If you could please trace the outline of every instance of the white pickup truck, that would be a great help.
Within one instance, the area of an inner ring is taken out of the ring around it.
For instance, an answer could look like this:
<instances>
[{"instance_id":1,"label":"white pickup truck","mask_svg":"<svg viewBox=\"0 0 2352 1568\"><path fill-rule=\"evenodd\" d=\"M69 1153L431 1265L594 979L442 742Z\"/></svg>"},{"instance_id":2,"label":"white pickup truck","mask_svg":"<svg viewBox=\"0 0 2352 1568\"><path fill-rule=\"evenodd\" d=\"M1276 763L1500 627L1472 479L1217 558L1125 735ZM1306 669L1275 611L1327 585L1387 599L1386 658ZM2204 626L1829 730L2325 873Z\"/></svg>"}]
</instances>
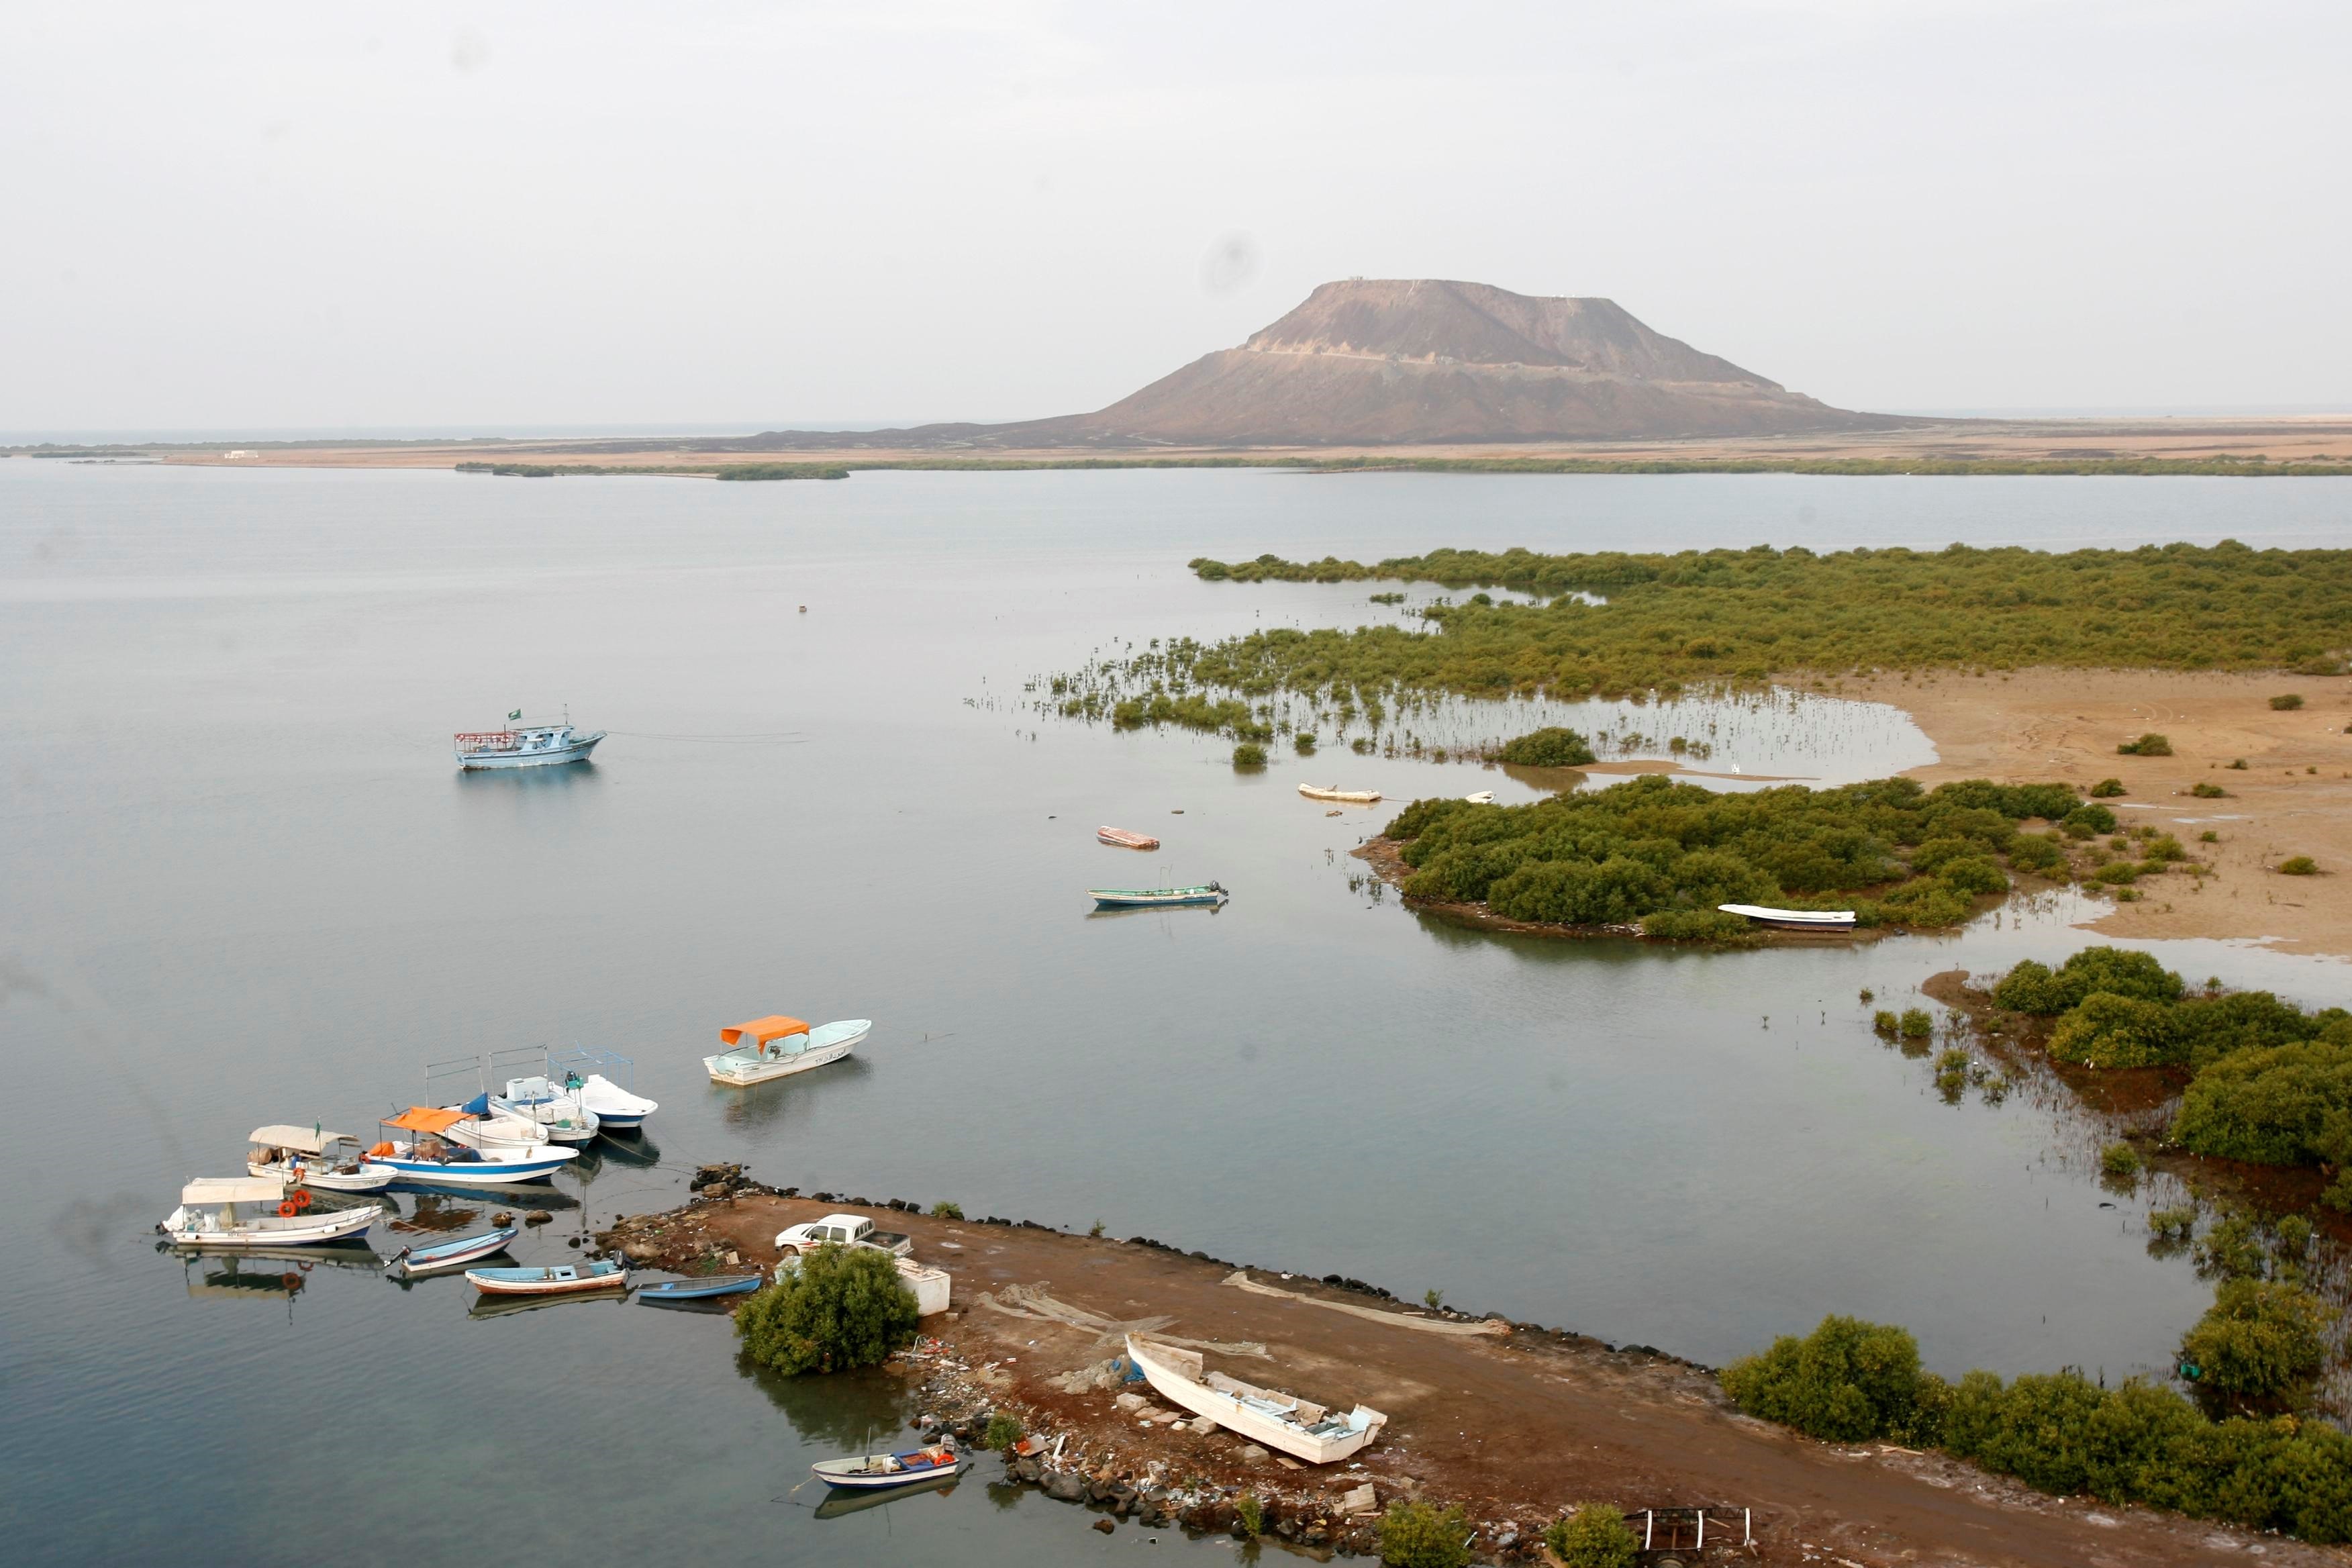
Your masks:
<instances>
[{"instance_id":1,"label":"white pickup truck","mask_svg":"<svg viewBox=\"0 0 2352 1568\"><path fill-rule=\"evenodd\" d=\"M803 1253L827 1244L874 1247L902 1258L911 1253L911 1240L904 1234L878 1231L869 1218L838 1212L822 1219L788 1227L776 1236L775 1244L781 1252Z\"/></svg>"}]
</instances>

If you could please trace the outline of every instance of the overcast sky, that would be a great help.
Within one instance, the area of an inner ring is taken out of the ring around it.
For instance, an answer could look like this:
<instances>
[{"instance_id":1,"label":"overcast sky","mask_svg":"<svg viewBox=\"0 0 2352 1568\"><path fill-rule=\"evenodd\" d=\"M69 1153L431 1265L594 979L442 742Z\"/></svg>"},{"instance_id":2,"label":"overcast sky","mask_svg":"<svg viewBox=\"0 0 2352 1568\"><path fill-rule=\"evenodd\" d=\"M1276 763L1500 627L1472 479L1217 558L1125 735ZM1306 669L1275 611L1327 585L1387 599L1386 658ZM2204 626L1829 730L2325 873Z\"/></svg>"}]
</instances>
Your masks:
<instances>
[{"instance_id":1,"label":"overcast sky","mask_svg":"<svg viewBox=\"0 0 2352 1568\"><path fill-rule=\"evenodd\" d=\"M15 5L0 48L0 429L739 425L1034 416L1094 408L1281 315L1319 281L1351 275L1472 279L1529 293L1609 296L1659 330L1836 405L1875 409L2352 404L2352 5L2143 0L1704 0L1586 5L964 3L78 5Z\"/></svg>"}]
</instances>

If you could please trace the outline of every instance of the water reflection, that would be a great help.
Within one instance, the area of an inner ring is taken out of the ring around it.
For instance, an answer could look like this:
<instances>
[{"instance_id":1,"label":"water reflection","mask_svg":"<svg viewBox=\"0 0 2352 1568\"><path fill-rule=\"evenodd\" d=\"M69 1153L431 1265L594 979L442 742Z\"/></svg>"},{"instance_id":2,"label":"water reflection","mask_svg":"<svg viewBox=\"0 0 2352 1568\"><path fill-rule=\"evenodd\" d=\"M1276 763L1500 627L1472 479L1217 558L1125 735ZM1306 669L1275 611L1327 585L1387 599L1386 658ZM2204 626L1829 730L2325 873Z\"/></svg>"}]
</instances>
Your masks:
<instances>
[{"instance_id":1,"label":"water reflection","mask_svg":"<svg viewBox=\"0 0 2352 1568\"><path fill-rule=\"evenodd\" d=\"M804 1443L842 1455L874 1452L895 1440L908 1420L904 1386L895 1377L877 1369L786 1377L762 1366L739 1352L735 1363L740 1374L752 1383L786 1418Z\"/></svg>"},{"instance_id":2,"label":"water reflection","mask_svg":"<svg viewBox=\"0 0 2352 1568\"><path fill-rule=\"evenodd\" d=\"M952 1494L961 1478L953 1475L913 1481L884 1491L845 1491L832 1489L814 1510L814 1517L820 1520L839 1518L917 1496L942 1498Z\"/></svg>"},{"instance_id":3,"label":"water reflection","mask_svg":"<svg viewBox=\"0 0 2352 1568\"><path fill-rule=\"evenodd\" d=\"M854 1092L874 1075L876 1068L865 1057L854 1053L823 1068L764 1083L740 1088L710 1084L707 1100L723 1102L720 1114L725 1124L732 1130L767 1130L814 1122L818 1108L829 1089L844 1094Z\"/></svg>"}]
</instances>

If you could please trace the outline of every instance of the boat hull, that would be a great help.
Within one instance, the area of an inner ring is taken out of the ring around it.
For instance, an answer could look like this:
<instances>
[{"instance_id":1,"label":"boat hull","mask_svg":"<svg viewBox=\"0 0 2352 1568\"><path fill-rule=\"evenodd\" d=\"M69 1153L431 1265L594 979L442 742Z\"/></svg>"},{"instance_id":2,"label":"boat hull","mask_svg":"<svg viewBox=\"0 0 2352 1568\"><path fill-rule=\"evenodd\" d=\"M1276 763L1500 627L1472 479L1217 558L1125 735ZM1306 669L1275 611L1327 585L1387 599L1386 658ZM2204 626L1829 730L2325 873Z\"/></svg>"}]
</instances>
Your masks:
<instances>
[{"instance_id":1,"label":"boat hull","mask_svg":"<svg viewBox=\"0 0 2352 1568\"><path fill-rule=\"evenodd\" d=\"M1348 1458L1370 1444L1384 1426L1387 1416L1360 1405L1355 1414L1367 1418L1359 1430L1324 1437L1316 1436L1295 1426L1256 1409L1239 1397L1192 1379L1148 1345L1140 1347L1131 1335L1126 1341L1129 1359L1154 1389L1175 1405L1260 1444L1315 1465L1331 1464Z\"/></svg>"},{"instance_id":2,"label":"boat hull","mask_svg":"<svg viewBox=\"0 0 2352 1568\"><path fill-rule=\"evenodd\" d=\"M1161 892L1149 890L1088 889L1097 909L1106 910L1219 906L1228 900L1224 892L1203 889L1182 889Z\"/></svg>"},{"instance_id":3,"label":"boat hull","mask_svg":"<svg viewBox=\"0 0 2352 1568\"><path fill-rule=\"evenodd\" d=\"M565 745L535 752L457 752L456 756L463 771L502 771L565 764L587 761L596 745L605 737L603 731L579 738Z\"/></svg>"},{"instance_id":4,"label":"boat hull","mask_svg":"<svg viewBox=\"0 0 2352 1568\"><path fill-rule=\"evenodd\" d=\"M1742 904L1717 905L1718 911L1744 916L1755 924L1782 930L1846 932L1855 931L1857 922L1855 910L1822 911L1795 910Z\"/></svg>"},{"instance_id":5,"label":"boat hull","mask_svg":"<svg viewBox=\"0 0 2352 1568\"><path fill-rule=\"evenodd\" d=\"M484 1294L505 1296L543 1296L582 1293L627 1287L627 1275L625 1269L594 1270L593 1266L558 1266L467 1271L464 1278Z\"/></svg>"},{"instance_id":6,"label":"boat hull","mask_svg":"<svg viewBox=\"0 0 2352 1568\"><path fill-rule=\"evenodd\" d=\"M405 1247L386 1265L386 1271L396 1278L410 1279L461 1268L502 1251L520 1234L516 1228L508 1226L478 1237L463 1238L420 1248Z\"/></svg>"},{"instance_id":7,"label":"boat hull","mask_svg":"<svg viewBox=\"0 0 2352 1568\"><path fill-rule=\"evenodd\" d=\"M1333 788L1324 788L1302 784L1297 787L1303 797L1311 799L1343 804L1355 804L1365 805L1377 804L1382 797L1379 791L1343 791Z\"/></svg>"},{"instance_id":8,"label":"boat hull","mask_svg":"<svg viewBox=\"0 0 2352 1568\"><path fill-rule=\"evenodd\" d=\"M276 1177L290 1184L325 1191L364 1193L381 1191L397 1178L397 1173L376 1162L364 1162L358 1172L320 1171L306 1164L298 1175L291 1166L282 1163L263 1163L247 1161L248 1173L260 1177Z\"/></svg>"},{"instance_id":9,"label":"boat hull","mask_svg":"<svg viewBox=\"0 0 2352 1568\"><path fill-rule=\"evenodd\" d=\"M373 1161L393 1168L402 1180L442 1185L501 1186L545 1182L577 1157L576 1151L541 1146L544 1152L533 1157L509 1159L499 1157L508 1151L491 1149L478 1161L434 1161L401 1154L371 1156Z\"/></svg>"},{"instance_id":10,"label":"boat hull","mask_svg":"<svg viewBox=\"0 0 2352 1568\"><path fill-rule=\"evenodd\" d=\"M674 1302L698 1301L755 1291L765 1282L763 1275L755 1274L718 1279L665 1281L640 1287L637 1293L639 1303L652 1305Z\"/></svg>"},{"instance_id":11,"label":"boat hull","mask_svg":"<svg viewBox=\"0 0 2352 1568\"><path fill-rule=\"evenodd\" d=\"M215 1250L246 1250L320 1246L361 1238L383 1214L376 1205L363 1205L351 1209L301 1213L292 1216L266 1215L205 1224L201 1216L190 1215L184 1205L157 1227L175 1246Z\"/></svg>"},{"instance_id":12,"label":"boat hull","mask_svg":"<svg viewBox=\"0 0 2352 1568\"><path fill-rule=\"evenodd\" d=\"M876 1455L813 1463L812 1471L829 1487L854 1491L883 1490L950 1479L961 1474L971 1465L968 1458L957 1454L945 1462L892 1470L876 1468L893 1461L905 1467L911 1455Z\"/></svg>"}]
</instances>

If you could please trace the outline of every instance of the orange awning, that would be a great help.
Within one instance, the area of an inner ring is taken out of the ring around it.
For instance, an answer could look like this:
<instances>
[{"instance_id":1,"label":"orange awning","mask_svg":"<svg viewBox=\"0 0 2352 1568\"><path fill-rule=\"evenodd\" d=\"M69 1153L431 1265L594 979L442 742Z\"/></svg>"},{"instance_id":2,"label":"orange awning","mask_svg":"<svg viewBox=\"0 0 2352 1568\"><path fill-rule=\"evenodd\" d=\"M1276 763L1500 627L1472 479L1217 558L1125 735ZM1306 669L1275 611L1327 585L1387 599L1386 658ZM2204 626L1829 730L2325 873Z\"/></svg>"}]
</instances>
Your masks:
<instances>
[{"instance_id":1,"label":"orange awning","mask_svg":"<svg viewBox=\"0 0 2352 1568\"><path fill-rule=\"evenodd\" d=\"M748 1036L757 1044L763 1046L778 1038L809 1032L810 1026L803 1020L783 1016L771 1016L719 1030L719 1037L724 1044L734 1046Z\"/></svg>"},{"instance_id":2,"label":"orange awning","mask_svg":"<svg viewBox=\"0 0 2352 1568\"><path fill-rule=\"evenodd\" d=\"M426 1134L440 1134L457 1122L470 1119L467 1113L459 1110L418 1107L414 1107L397 1117L386 1120L381 1124Z\"/></svg>"}]
</instances>

